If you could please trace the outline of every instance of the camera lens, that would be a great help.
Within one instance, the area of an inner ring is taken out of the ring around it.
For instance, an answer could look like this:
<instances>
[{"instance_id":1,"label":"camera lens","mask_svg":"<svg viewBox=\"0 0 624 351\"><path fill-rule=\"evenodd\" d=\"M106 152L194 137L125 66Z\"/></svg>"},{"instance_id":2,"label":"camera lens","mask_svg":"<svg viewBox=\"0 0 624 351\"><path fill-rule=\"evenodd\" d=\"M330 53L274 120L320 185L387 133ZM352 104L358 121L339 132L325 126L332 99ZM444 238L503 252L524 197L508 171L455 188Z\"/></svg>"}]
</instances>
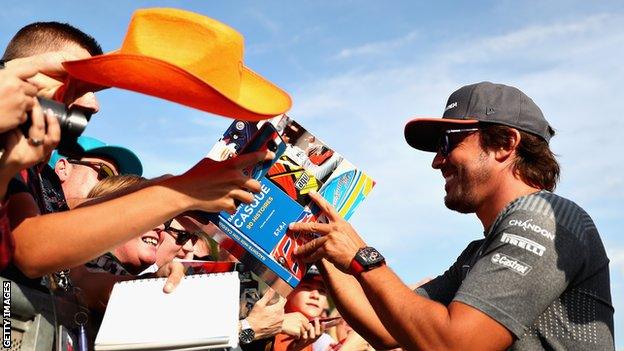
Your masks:
<instances>
[{"instance_id":1,"label":"camera lens","mask_svg":"<svg viewBox=\"0 0 624 351\"><path fill-rule=\"evenodd\" d=\"M76 106L68 109L63 103L39 97L38 98L39 103L43 111L50 110L59 123L61 130L62 139L73 138L80 136L86 127L90 119L92 111ZM29 112L27 121L20 126L20 128L24 136L28 137L28 131L32 124L31 117Z\"/></svg>"},{"instance_id":2,"label":"camera lens","mask_svg":"<svg viewBox=\"0 0 624 351\"><path fill-rule=\"evenodd\" d=\"M267 147L269 151L275 152L277 149L277 145L275 141L273 140L269 140L267 143Z\"/></svg>"}]
</instances>

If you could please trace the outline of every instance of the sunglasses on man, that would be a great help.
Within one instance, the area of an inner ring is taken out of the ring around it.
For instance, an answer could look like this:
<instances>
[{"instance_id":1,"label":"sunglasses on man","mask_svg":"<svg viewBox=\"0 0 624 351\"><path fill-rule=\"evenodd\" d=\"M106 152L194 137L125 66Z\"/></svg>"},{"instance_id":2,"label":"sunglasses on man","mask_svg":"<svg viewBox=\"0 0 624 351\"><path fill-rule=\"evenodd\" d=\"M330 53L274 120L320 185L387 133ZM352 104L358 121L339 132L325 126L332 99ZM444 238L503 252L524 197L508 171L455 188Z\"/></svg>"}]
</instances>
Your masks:
<instances>
[{"instance_id":1,"label":"sunglasses on man","mask_svg":"<svg viewBox=\"0 0 624 351\"><path fill-rule=\"evenodd\" d=\"M445 130L440 138L438 146L438 151L443 157L447 157L452 151L463 139L465 133L472 133L480 130L478 128L468 128L464 129L453 129Z\"/></svg>"},{"instance_id":2,"label":"sunglasses on man","mask_svg":"<svg viewBox=\"0 0 624 351\"><path fill-rule=\"evenodd\" d=\"M98 172L98 181L116 175L116 173L114 169L108 165L104 163L100 162L89 161L73 159L68 159L67 161L72 164L83 165L91 168Z\"/></svg>"},{"instance_id":3,"label":"sunglasses on man","mask_svg":"<svg viewBox=\"0 0 624 351\"><path fill-rule=\"evenodd\" d=\"M184 246L190 239L193 245L198 241L199 237L195 233L184 230L178 229L171 227L172 220L165 222L165 226L164 230L172 236L175 240L176 245L180 246Z\"/></svg>"}]
</instances>

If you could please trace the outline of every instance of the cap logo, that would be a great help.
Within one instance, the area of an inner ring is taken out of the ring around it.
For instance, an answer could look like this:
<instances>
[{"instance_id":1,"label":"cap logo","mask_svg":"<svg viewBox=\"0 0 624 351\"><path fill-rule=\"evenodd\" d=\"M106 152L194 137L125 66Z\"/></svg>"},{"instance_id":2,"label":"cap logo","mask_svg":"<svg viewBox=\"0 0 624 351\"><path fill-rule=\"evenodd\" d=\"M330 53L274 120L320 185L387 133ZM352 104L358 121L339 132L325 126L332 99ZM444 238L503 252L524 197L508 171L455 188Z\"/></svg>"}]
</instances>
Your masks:
<instances>
[{"instance_id":1,"label":"cap logo","mask_svg":"<svg viewBox=\"0 0 624 351\"><path fill-rule=\"evenodd\" d=\"M450 104L446 107L444 112L448 111L449 110L458 106L457 102L454 102Z\"/></svg>"},{"instance_id":2,"label":"cap logo","mask_svg":"<svg viewBox=\"0 0 624 351\"><path fill-rule=\"evenodd\" d=\"M492 107L487 107L486 111L486 115L490 115L495 113L495 109Z\"/></svg>"}]
</instances>

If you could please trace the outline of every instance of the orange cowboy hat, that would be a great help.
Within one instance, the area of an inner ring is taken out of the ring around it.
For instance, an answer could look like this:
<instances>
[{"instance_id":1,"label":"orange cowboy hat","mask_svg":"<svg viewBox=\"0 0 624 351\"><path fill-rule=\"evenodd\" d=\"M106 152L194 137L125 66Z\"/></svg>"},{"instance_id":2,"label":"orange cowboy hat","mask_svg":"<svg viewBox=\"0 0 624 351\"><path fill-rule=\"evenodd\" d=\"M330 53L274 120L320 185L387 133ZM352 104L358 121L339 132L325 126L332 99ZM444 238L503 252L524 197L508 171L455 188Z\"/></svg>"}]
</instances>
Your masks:
<instances>
[{"instance_id":1,"label":"orange cowboy hat","mask_svg":"<svg viewBox=\"0 0 624 351\"><path fill-rule=\"evenodd\" d=\"M244 38L236 30L218 21L195 13L177 9L154 8L137 10L133 15L125 38L119 50L87 59L64 62L64 68L75 78L104 87L118 87L158 97L209 112L242 120L257 121L285 113L291 106L291 100L288 94L250 69L243 65Z\"/></svg>"}]
</instances>

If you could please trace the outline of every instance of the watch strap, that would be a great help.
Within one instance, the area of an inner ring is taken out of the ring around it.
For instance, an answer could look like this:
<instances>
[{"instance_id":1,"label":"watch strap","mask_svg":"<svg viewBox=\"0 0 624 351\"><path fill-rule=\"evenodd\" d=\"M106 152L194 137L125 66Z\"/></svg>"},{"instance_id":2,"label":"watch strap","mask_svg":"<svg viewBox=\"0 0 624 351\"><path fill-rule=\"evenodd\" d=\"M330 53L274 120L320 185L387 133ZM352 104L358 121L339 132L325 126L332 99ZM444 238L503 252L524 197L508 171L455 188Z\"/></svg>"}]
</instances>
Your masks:
<instances>
[{"instance_id":1,"label":"watch strap","mask_svg":"<svg viewBox=\"0 0 624 351\"><path fill-rule=\"evenodd\" d=\"M255 338L255 333L247 319L245 319L238 321L240 322L239 341L242 344L250 344Z\"/></svg>"},{"instance_id":2,"label":"watch strap","mask_svg":"<svg viewBox=\"0 0 624 351\"><path fill-rule=\"evenodd\" d=\"M349 273L354 276L357 276L367 269L364 269L366 268L362 266L359 261L357 261L355 257L351 260L349 268Z\"/></svg>"},{"instance_id":3,"label":"watch strap","mask_svg":"<svg viewBox=\"0 0 624 351\"><path fill-rule=\"evenodd\" d=\"M241 320L240 319L241 326L241 330L249 329L253 329L247 319L246 318Z\"/></svg>"}]
</instances>

